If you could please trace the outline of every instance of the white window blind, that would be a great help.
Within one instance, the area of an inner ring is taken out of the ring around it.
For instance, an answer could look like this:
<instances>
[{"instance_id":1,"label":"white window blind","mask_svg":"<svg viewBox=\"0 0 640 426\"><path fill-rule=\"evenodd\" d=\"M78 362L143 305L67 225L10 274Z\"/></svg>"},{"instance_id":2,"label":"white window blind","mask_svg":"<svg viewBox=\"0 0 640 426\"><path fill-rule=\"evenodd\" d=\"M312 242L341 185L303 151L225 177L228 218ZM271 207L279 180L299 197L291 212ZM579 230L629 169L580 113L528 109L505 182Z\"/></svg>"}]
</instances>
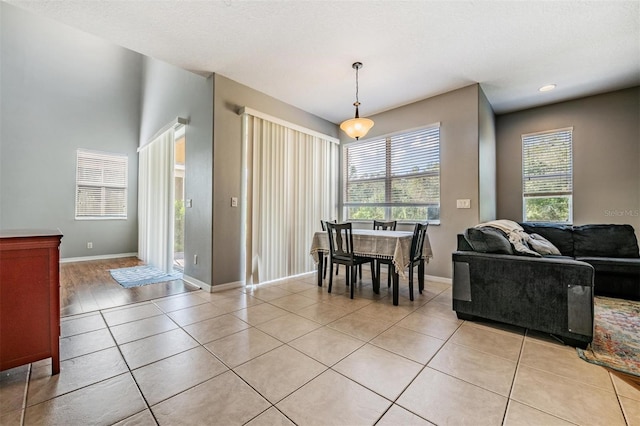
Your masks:
<instances>
[{"instance_id":1,"label":"white window blind","mask_svg":"<svg viewBox=\"0 0 640 426\"><path fill-rule=\"evenodd\" d=\"M343 170L344 184L343 195L346 218L350 220L367 220L378 219L415 221L420 220L438 221L440 202L440 162L439 125L388 137L349 144L344 147Z\"/></svg>"},{"instance_id":2,"label":"white window blind","mask_svg":"<svg viewBox=\"0 0 640 426\"><path fill-rule=\"evenodd\" d=\"M572 198L572 128L565 128L551 131L522 135L522 161L524 221L571 222Z\"/></svg>"},{"instance_id":3,"label":"white window blind","mask_svg":"<svg viewBox=\"0 0 640 426\"><path fill-rule=\"evenodd\" d=\"M117 219L127 219L127 192L128 170L128 157L124 155L78 149L77 154L76 191L76 200L75 219L98 219L102 218Z\"/></svg>"}]
</instances>

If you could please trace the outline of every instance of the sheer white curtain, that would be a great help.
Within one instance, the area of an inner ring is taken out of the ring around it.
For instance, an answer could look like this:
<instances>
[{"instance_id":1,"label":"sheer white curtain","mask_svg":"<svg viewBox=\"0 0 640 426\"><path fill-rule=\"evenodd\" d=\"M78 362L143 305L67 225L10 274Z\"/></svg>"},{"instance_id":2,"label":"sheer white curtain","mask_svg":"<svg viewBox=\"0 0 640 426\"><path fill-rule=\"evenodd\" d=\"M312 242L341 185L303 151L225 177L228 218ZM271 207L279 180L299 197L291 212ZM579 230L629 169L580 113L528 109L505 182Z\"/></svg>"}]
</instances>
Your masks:
<instances>
[{"instance_id":1,"label":"sheer white curtain","mask_svg":"<svg viewBox=\"0 0 640 426\"><path fill-rule=\"evenodd\" d=\"M245 113L244 118L246 170L246 285L255 284L311 271L315 267L309 252L314 232L321 229L319 221L337 218L338 145L329 138L307 133Z\"/></svg>"},{"instance_id":2,"label":"sheer white curtain","mask_svg":"<svg viewBox=\"0 0 640 426\"><path fill-rule=\"evenodd\" d=\"M174 229L173 225L174 219L174 131L173 128L162 134L150 143L142 147L139 152L138 207L138 255L141 260L162 270L167 273L172 272L173 259Z\"/></svg>"}]
</instances>

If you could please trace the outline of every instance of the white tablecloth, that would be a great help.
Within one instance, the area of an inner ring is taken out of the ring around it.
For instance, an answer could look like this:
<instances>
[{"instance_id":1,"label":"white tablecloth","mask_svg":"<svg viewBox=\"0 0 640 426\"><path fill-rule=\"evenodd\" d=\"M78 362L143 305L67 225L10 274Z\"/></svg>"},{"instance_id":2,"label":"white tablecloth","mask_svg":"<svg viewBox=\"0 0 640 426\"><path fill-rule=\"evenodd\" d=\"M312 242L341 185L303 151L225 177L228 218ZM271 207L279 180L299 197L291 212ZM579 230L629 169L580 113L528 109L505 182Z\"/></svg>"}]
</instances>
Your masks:
<instances>
[{"instance_id":1,"label":"white tablecloth","mask_svg":"<svg viewBox=\"0 0 640 426\"><path fill-rule=\"evenodd\" d=\"M405 270L410 262L410 252L413 233L405 231L393 231L353 229L353 237L354 253L358 255L386 259L392 259L397 272L404 278L406 278ZM329 253L328 232L315 232L312 242L310 253L317 264L319 262L319 252ZM426 234L422 257L428 262L429 258L433 257L428 235Z\"/></svg>"}]
</instances>

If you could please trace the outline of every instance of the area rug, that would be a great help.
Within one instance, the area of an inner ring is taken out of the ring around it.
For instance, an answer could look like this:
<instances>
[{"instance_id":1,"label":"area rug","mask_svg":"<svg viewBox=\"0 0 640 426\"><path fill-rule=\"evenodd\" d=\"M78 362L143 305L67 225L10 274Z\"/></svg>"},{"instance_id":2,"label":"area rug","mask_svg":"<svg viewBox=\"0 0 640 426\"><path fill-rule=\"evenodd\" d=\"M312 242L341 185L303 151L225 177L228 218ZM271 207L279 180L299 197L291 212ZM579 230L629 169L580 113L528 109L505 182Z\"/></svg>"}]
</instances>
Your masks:
<instances>
[{"instance_id":1,"label":"area rug","mask_svg":"<svg viewBox=\"0 0 640 426\"><path fill-rule=\"evenodd\" d=\"M111 276L121 285L126 288L128 288L181 279L183 275L182 272L174 270L171 274L167 274L159 269L149 265L139 266L115 269L110 270Z\"/></svg>"},{"instance_id":2,"label":"area rug","mask_svg":"<svg viewBox=\"0 0 640 426\"><path fill-rule=\"evenodd\" d=\"M589 362L628 374L640 377L640 302L602 297L595 297L594 302L595 328L593 341L586 350L577 349L579 356Z\"/></svg>"}]
</instances>

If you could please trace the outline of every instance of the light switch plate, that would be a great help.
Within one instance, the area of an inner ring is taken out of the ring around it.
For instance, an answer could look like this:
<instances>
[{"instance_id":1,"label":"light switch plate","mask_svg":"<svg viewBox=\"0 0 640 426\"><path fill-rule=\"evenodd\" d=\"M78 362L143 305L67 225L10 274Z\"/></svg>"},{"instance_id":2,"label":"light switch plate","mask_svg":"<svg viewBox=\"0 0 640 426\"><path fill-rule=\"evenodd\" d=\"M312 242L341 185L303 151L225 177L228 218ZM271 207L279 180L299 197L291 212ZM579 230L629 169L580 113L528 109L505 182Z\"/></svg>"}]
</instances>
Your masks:
<instances>
[{"instance_id":1,"label":"light switch plate","mask_svg":"<svg viewBox=\"0 0 640 426\"><path fill-rule=\"evenodd\" d=\"M470 203L470 199L458 199L456 202L456 207L459 209L467 209L471 208Z\"/></svg>"},{"instance_id":2,"label":"light switch plate","mask_svg":"<svg viewBox=\"0 0 640 426\"><path fill-rule=\"evenodd\" d=\"M231 207L237 207L238 205L238 198L236 197L231 197Z\"/></svg>"},{"instance_id":3,"label":"light switch plate","mask_svg":"<svg viewBox=\"0 0 640 426\"><path fill-rule=\"evenodd\" d=\"M192 206L192 199L186 199L185 202L187 208L191 208Z\"/></svg>"}]
</instances>

